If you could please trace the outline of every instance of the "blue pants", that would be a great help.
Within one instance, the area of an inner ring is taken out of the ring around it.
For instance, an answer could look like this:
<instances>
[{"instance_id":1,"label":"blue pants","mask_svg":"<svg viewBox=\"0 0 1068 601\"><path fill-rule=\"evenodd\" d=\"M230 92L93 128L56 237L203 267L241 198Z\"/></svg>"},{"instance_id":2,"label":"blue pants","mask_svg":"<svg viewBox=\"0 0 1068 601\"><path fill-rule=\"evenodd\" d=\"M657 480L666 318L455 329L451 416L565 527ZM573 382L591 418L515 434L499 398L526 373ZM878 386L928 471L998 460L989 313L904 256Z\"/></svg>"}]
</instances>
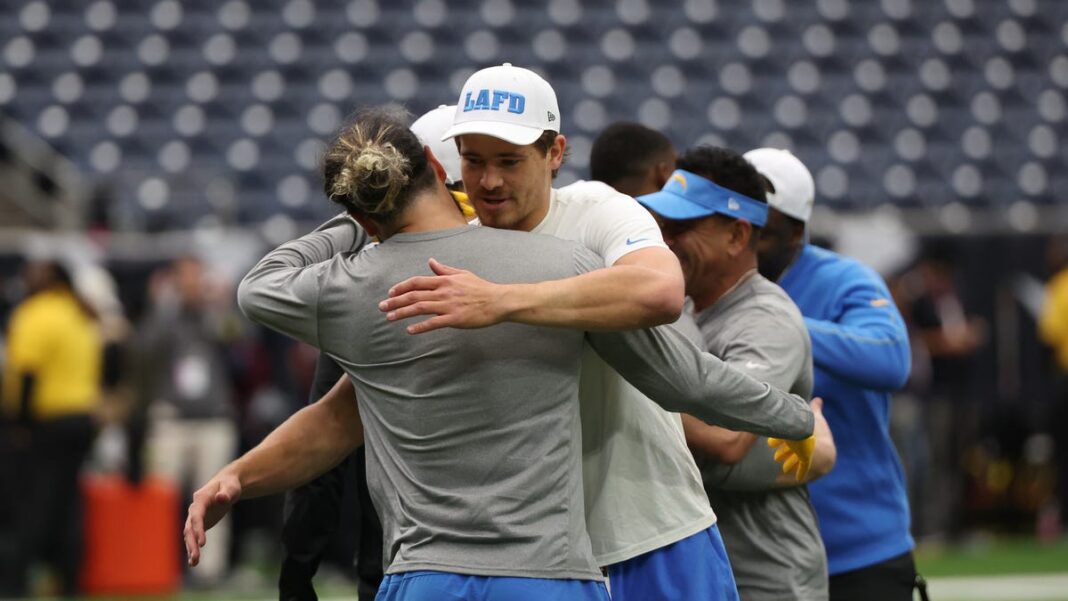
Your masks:
<instances>
[{"instance_id":1,"label":"blue pants","mask_svg":"<svg viewBox=\"0 0 1068 601\"><path fill-rule=\"evenodd\" d=\"M588 580L474 576L432 571L415 571L385 576L374 601L610 601L604 582Z\"/></svg>"},{"instance_id":2,"label":"blue pants","mask_svg":"<svg viewBox=\"0 0 1068 601\"><path fill-rule=\"evenodd\" d=\"M739 599L733 574L718 527L714 525L709 528L680 541L608 567L609 583L612 601L735 601Z\"/></svg>"}]
</instances>

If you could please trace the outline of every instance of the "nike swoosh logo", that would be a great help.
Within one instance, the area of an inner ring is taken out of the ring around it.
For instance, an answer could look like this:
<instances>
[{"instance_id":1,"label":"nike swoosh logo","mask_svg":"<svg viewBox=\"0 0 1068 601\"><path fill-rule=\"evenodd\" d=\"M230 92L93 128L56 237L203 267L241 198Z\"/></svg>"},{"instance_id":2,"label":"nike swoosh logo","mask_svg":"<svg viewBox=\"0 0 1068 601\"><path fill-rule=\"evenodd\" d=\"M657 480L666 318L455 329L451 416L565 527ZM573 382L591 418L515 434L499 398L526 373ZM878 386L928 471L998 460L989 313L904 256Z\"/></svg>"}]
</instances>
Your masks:
<instances>
[{"instance_id":1,"label":"nike swoosh logo","mask_svg":"<svg viewBox=\"0 0 1068 601\"><path fill-rule=\"evenodd\" d=\"M745 368L751 370L759 369L762 370L768 369L767 365L755 362L750 360L745 363Z\"/></svg>"},{"instance_id":2,"label":"nike swoosh logo","mask_svg":"<svg viewBox=\"0 0 1068 601\"><path fill-rule=\"evenodd\" d=\"M642 241L648 240L648 238L642 238L631 240L633 239L627 238L625 244L628 245L632 245Z\"/></svg>"}]
</instances>

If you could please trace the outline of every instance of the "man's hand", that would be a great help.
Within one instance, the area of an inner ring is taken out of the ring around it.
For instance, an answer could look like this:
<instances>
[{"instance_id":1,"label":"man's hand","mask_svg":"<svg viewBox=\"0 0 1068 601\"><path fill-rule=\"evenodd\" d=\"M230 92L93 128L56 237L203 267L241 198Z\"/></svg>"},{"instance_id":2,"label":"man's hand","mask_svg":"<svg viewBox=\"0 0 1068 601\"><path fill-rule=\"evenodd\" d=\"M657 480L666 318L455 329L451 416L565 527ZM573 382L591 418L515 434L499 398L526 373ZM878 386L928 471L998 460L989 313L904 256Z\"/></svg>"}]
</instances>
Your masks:
<instances>
[{"instance_id":1,"label":"man's hand","mask_svg":"<svg viewBox=\"0 0 1068 601\"><path fill-rule=\"evenodd\" d=\"M387 313L387 319L393 321L423 315L434 315L434 317L407 327L408 334L419 334L446 327L469 329L491 326L504 321L508 313L502 302L505 286L486 281L470 272L444 265L432 258L428 264L436 276L420 276L409 278L390 289L390 298L379 303L379 309Z\"/></svg>"},{"instance_id":2,"label":"man's hand","mask_svg":"<svg viewBox=\"0 0 1068 601\"><path fill-rule=\"evenodd\" d=\"M200 558L200 548L206 545L206 531L219 522L228 512L232 506L241 496L242 488L238 477L225 468L193 495L193 501L188 510L188 515L183 534L189 566L197 566Z\"/></svg>"}]
</instances>

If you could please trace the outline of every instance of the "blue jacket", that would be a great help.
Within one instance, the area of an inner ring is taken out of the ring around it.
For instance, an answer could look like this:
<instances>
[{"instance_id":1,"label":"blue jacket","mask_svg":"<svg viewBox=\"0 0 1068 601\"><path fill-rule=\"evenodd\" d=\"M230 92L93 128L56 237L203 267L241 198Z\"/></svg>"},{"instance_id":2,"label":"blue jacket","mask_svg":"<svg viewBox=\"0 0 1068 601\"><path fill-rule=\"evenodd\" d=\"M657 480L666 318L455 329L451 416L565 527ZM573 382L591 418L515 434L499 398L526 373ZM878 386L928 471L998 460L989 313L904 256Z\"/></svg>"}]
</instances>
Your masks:
<instances>
[{"instance_id":1,"label":"blue jacket","mask_svg":"<svg viewBox=\"0 0 1068 601\"><path fill-rule=\"evenodd\" d=\"M910 551L914 544L910 534L910 518L903 470L889 434L889 394L905 385L910 370L910 349L905 324L881 277L862 263L808 244L779 282L802 311L812 342L815 381L813 394L824 399L824 412L837 445L837 463L831 473L809 485L812 502L818 516L832 575L873 565Z\"/></svg>"}]
</instances>

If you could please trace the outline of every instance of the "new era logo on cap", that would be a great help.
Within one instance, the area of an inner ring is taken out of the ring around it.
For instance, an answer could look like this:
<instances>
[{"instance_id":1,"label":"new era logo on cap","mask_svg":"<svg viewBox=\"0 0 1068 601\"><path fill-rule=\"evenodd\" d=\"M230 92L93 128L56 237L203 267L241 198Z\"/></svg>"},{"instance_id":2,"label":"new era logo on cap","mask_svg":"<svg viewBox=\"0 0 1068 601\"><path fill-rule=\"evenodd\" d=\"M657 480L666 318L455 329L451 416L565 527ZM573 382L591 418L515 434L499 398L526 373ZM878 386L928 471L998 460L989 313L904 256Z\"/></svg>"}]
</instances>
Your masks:
<instances>
[{"instance_id":1,"label":"new era logo on cap","mask_svg":"<svg viewBox=\"0 0 1068 601\"><path fill-rule=\"evenodd\" d=\"M551 86L535 72L506 63L499 66L483 69L473 74L465 83L461 92L452 126L444 133L443 140L466 134L480 134L492 136L517 145L526 145L534 142L547 130L560 132L559 111L556 95Z\"/></svg>"}]
</instances>

